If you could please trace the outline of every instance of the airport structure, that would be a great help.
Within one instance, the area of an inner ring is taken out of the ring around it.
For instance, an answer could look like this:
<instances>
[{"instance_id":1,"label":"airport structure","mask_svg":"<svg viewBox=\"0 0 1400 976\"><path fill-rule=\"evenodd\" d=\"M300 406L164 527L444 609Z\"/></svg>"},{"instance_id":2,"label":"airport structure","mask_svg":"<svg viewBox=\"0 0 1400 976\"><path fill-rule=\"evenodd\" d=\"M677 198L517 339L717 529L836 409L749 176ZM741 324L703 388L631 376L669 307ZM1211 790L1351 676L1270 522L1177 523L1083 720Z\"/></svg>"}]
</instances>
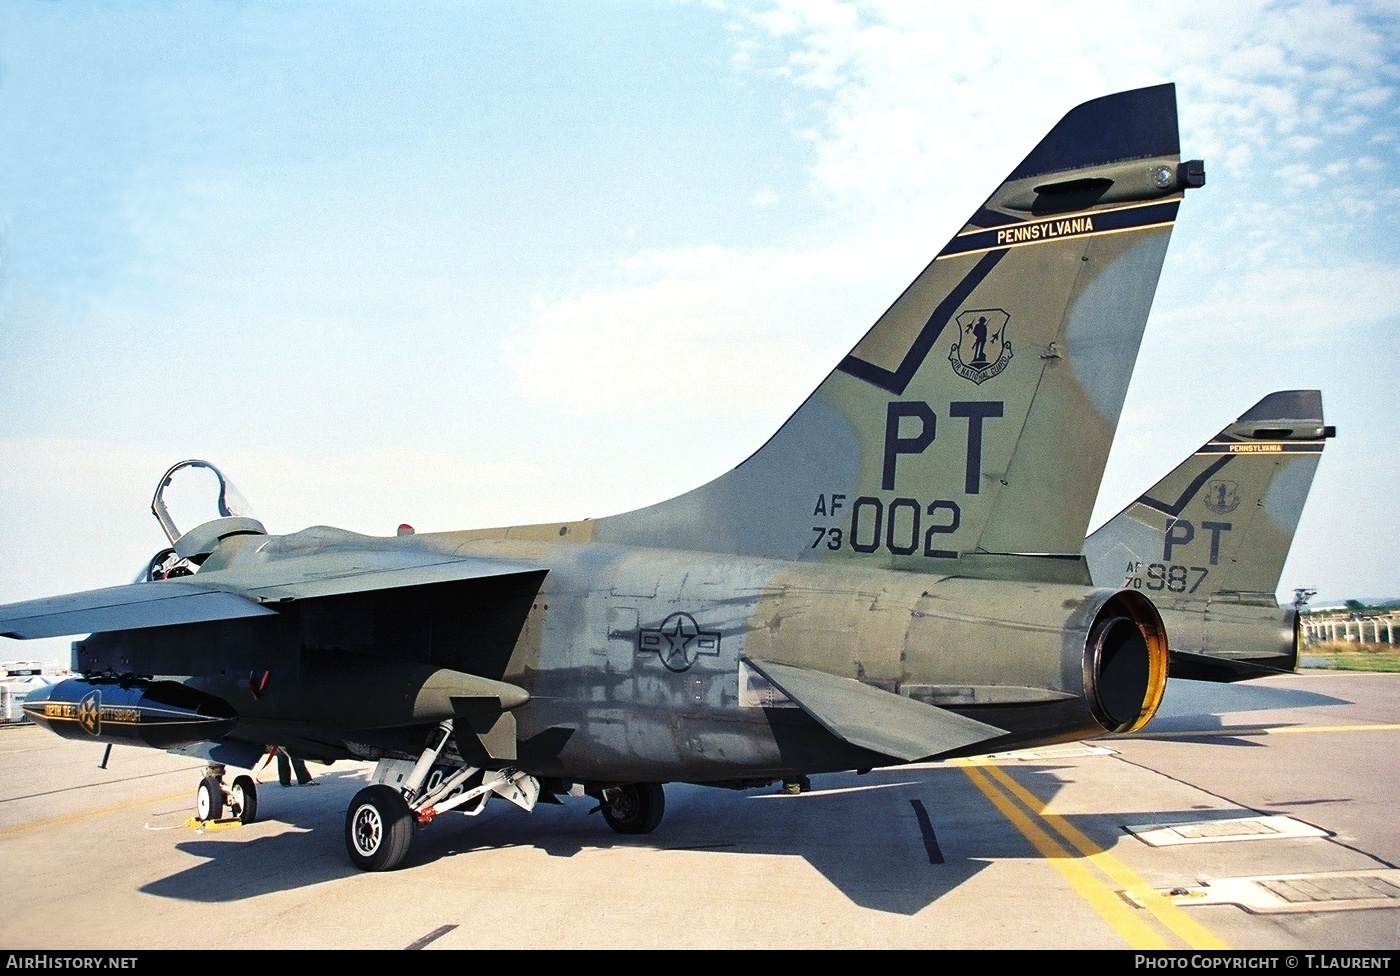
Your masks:
<instances>
[{"instance_id":1,"label":"airport structure","mask_svg":"<svg viewBox=\"0 0 1400 976\"><path fill-rule=\"evenodd\" d=\"M1389 608L1381 610L1357 610L1342 606L1334 608L1318 608L1300 616L1300 623L1305 643L1310 645L1329 642L1350 642L1395 645L1400 642L1400 610Z\"/></svg>"}]
</instances>

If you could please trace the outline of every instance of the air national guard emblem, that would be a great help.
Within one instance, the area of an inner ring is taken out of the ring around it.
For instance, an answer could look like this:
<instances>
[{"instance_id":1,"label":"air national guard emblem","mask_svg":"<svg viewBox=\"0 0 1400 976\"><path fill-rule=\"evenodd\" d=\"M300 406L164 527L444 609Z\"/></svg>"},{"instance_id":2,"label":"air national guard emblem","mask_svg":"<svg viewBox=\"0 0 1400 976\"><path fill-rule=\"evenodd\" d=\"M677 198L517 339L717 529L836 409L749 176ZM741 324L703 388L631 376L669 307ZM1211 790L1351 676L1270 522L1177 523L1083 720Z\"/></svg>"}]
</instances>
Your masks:
<instances>
[{"instance_id":1,"label":"air national guard emblem","mask_svg":"<svg viewBox=\"0 0 1400 976\"><path fill-rule=\"evenodd\" d=\"M955 320L958 327L957 341L952 345L949 356L950 364L957 374L978 384L1002 372L1012 357L1012 347L1006 334L1010 314L1000 309L975 309L962 312Z\"/></svg>"},{"instance_id":2,"label":"air national guard emblem","mask_svg":"<svg viewBox=\"0 0 1400 976\"><path fill-rule=\"evenodd\" d=\"M1234 511L1240 504L1237 482L1226 480L1212 480L1205 485L1203 501L1206 507L1216 514L1224 515Z\"/></svg>"}]
</instances>

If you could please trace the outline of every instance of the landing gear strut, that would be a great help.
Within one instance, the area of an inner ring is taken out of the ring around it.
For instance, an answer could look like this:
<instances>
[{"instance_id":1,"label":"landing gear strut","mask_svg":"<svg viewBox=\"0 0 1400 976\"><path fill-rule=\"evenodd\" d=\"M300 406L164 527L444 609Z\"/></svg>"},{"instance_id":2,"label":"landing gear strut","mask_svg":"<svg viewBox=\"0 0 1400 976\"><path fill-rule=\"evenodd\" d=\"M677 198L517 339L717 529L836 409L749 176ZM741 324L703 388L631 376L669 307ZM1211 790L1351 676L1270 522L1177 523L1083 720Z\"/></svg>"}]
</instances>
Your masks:
<instances>
[{"instance_id":1,"label":"landing gear strut","mask_svg":"<svg viewBox=\"0 0 1400 976\"><path fill-rule=\"evenodd\" d=\"M227 807L231 818L245 824L253 823L256 817L257 803L256 785L250 775L240 775L235 778L231 787L225 785L223 781L226 771L224 764L208 763L196 793L195 816L202 823L224 819L224 812Z\"/></svg>"},{"instance_id":2,"label":"landing gear strut","mask_svg":"<svg viewBox=\"0 0 1400 976\"><path fill-rule=\"evenodd\" d=\"M395 869L408 855L414 824L424 825L440 814L454 809L473 817L481 813L491 796L501 796L527 811L533 810L542 789L537 779L513 768L489 770L467 764L450 745L453 741L453 721L448 719L439 726L416 762L382 758L374 771L374 783L360 790L350 803L345 822L345 843L352 863L361 870L384 871Z\"/></svg>"}]
</instances>

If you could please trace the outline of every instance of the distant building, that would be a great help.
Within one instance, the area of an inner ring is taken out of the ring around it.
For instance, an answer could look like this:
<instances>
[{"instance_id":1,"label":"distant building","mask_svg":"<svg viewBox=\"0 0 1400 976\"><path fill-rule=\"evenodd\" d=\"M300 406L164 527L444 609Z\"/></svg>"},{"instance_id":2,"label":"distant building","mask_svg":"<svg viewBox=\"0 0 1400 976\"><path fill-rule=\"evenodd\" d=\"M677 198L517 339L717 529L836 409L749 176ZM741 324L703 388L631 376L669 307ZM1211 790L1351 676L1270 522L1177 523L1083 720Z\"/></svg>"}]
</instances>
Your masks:
<instances>
[{"instance_id":1,"label":"distant building","mask_svg":"<svg viewBox=\"0 0 1400 976\"><path fill-rule=\"evenodd\" d=\"M45 669L41 661L5 661L0 663L0 723L15 723L27 721L22 709L22 704L32 690L52 684L57 678L45 674Z\"/></svg>"},{"instance_id":2,"label":"distant building","mask_svg":"<svg viewBox=\"0 0 1400 976\"><path fill-rule=\"evenodd\" d=\"M1306 608L1299 616L1299 624L1303 633L1305 643L1312 644L1323 642L1352 642L1394 645L1400 642L1400 610L1392 606L1378 607L1339 604Z\"/></svg>"}]
</instances>

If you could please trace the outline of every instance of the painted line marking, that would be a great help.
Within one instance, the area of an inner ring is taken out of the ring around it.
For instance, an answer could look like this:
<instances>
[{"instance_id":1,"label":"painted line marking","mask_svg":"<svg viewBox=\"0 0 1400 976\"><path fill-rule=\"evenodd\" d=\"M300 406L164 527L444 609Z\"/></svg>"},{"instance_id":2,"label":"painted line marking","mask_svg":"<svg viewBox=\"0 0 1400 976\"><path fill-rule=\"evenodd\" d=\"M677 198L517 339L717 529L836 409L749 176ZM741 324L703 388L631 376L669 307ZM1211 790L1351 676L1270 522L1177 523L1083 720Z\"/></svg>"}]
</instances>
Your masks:
<instances>
[{"instance_id":1,"label":"painted line marking","mask_svg":"<svg viewBox=\"0 0 1400 976\"><path fill-rule=\"evenodd\" d=\"M1164 949L1171 948L1161 935L1142 921L1128 905L1101 885L1080 860L1076 858L1037 824L1024 815L1007 795L993 783L983 770L995 767L977 767L966 765L963 770L982 793L1022 834L1032 845L1114 929L1134 949Z\"/></svg>"},{"instance_id":2,"label":"painted line marking","mask_svg":"<svg viewBox=\"0 0 1400 976\"><path fill-rule=\"evenodd\" d=\"M1133 948L1170 948L1165 939L1127 907L1128 903L1103 886L1085 864L1089 864L1119 886L1127 899L1147 910L1162 925L1193 949L1226 949L1230 947L1059 815L1050 813L1044 803L999 767L955 760L978 788L1075 889ZM1038 818L1083 856L1078 859L1031 818ZM1026 813L1012 800L1023 803Z\"/></svg>"},{"instance_id":3,"label":"painted line marking","mask_svg":"<svg viewBox=\"0 0 1400 976\"><path fill-rule=\"evenodd\" d=\"M35 829L66 824L149 805L188 797L187 790L181 792L146 798L112 806L54 817L6 828L0 829L0 836L12 835Z\"/></svg>"},{"instance_id":4,"label":"painted line marking","mask_svg":"<svg viewBox=\"0 0 1400 976\"><path fill-rule=\"evenodd\" d=\"M458 927L455 923L441 926L433 931L422 937L405 947L408 950L419 950L454 930Z\"/></svg>"},{"instance_id":5,"label":"painted line marking","mask_svg":"<svg viewBox=\"0 0 1400 976\"><path fill-rule=\"evenodd\" d=\"M1145 739L1176 738L1235 737L1313 733L1331 733L1393 731L1400 730L1400 724L1377 724L1318 726L1301 725L1295 726L1250 726L1222 727L1192 731L1172 731L1154 732L1149 729L1136 734L1120 737L1124 739L1140 738Z\"/></svg>"}]
</instances>

